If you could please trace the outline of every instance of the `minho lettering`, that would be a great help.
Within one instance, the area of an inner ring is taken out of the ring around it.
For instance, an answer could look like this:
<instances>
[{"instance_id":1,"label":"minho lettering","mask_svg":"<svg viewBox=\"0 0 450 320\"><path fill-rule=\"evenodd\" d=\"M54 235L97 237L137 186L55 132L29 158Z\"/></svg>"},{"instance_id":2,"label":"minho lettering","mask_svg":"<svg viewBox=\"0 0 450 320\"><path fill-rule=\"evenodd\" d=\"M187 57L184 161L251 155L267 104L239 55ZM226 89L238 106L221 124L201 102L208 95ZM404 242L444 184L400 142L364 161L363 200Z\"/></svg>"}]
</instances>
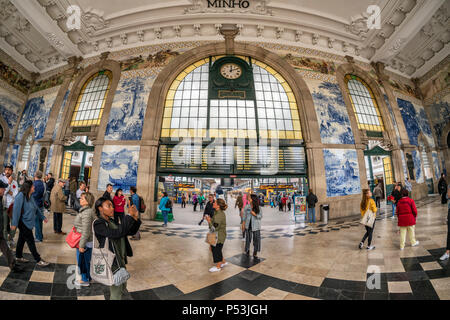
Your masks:
<instances>
[{"instance_id":1,"label":"minho lettering","mask_svg":"<svg viewBox=\"0 0 450 320\"><path fill-rule=\"evenodd\" d=\"M247 9L250 5L249 1L245 0L206 0L207 2L208 8L214 7L215 8L234 8Z\"/></svg>"},{"instance_id":2,"label":"minho lettering","mask_svg":"<svg viewBox=\"0 0 450 320\"><path fill-rule=\"evenodd\" d=\"M215 316L214 315L216 311L216 307L200 307L192 306L190 303L189 307L183 307L183 311L182 314L185 315L209 315L211 318Z\"/></svg>"}]
</instances>

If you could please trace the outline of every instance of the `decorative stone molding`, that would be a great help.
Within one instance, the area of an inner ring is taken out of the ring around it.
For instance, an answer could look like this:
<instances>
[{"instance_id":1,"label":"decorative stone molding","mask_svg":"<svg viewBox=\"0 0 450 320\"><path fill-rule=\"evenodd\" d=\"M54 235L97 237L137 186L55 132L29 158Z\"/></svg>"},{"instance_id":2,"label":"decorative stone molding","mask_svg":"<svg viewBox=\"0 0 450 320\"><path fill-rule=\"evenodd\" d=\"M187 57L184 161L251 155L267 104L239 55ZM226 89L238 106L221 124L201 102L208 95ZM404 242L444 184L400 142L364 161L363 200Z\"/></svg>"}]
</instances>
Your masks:
<instances>
[{"instance_id":1,"label":"decorative stone molding","mask_svg":"<svg viewBox=\"0 0 450 320\"><path fill-rule=\"evenodd\" d=\"M312 43L313 45L317 45L318 44L319 36L319 35L315 33L313 34L312 35Z\"/></svg>"},{"instance_id":2,"label":"decorative stone molding","mask_svg":"<svg viewBox=\"0 0 450 320\"><path fill-rule=\"evenodd\" d=\"M194 24L193 29L194 27L194 33L195 35L200 36L201 34L201 25L199 24Z\"/></svg>"},{"instance_id":3,"label":"decorative stone molding","mask_svg":"<svg viewBox=\"0 0 450 320\"><path fill-rule=\"evenodd\" d=\"M276 38L279 39L281 38L284 32L284 28L278 27L277 26L276 33Z\"/></svg>"},{"instance_id":4,"label":"decorative stone molding","mask_svg":"<svg viewBox=\"0 0 450 320\"><path fill-rule=\"evenodd\" d=\"M215 5L218 1L213 0L209 1L213 5L208 7L208 1L200 0L190 0L191 4L189 7L184 9L184 14L214 13L228 13L232 12L237 13L247 13L261 15L266 15L273 16L272 10L268 8L267 4L268 0L261 0L249 1L250 6L249 4L248 8L241 7L235 6L235 8L219 8Z\"/></svg>"},{"instance_id":5,"label":"decorative stone molding","mask_svg":"<svg viewBox=\"0 0 450 320\"><path fill-rule=\"evenodd\" d=\"M303 36L303 31L299 30L296 30L295 35L295 40L296 42L300 42L301 38L302 34Z\"/></svg>"},{"instance_id":6,"label":"decorative stone molding","mask_svg":"<svg viewBox=\"0 0 450 320\"><path fill-rule=\"evenodd\" d=\"M104 13L101 11L92 8L88 8L82 15L82 19L87 29L88 29L87 34L91 36L93 36L96 31L102 30L108 27L110 23L103 18Z\"/></svg>"},{"instance_id":7,"label":"decorative stone molding","mask_svg":"<svg viewBox=\"0 0 450 320\"><path fill-rule=\"evenodd\" d=\"M127 45L128 41L128 36L125 34L121 34L120 37L121 40L123 45Z\"/></svg>"},{"instance_id":8,"label":"decorative stone molding","mask_svg":"<svg viewBox=\"0 0 450 320\"><path fill-rule=\"evenodd\" d=\"M262 25L257 25L257 37L261 37L262 35L263 29L264 31L264 26Z\"/></svg>"},{"instance_id":9,"label":"decorative stone molding","mask_svg":"<svg viewBox=\"0 0 450 320\"><path fill-rule=\"evenodd\" d=\"M154 29L155 37L158 39L162 39L162 29L159 27L158 27Z\"/></svg>"},{"instance_id":10,"label":"decorative stone molding","mask_svg":"<svg viewBox=\"0 0 450 320\"><path fill-rule=\"evenodd\" d=\"M181 26L179 25L177 25L173 27L173 29L175 33L176 37L180 37L181 35Z\"/></svg>"},{"instance_id":11,"label":"decorative stone molding","mask_svg":"<svg viewBox=\"0 0 450 320\"><path fill-rule=\"evenodd\" d=\"M367 25L367 23L369 15L365 12L361 14L356 16L351 17L351 21L350 24L345 26L346 31L347 31L357 36L362 40L366 40L369 29Z\"/></svg>"},{"instance_id":12,"label":"decorative stone molding","mask_svg":"<svg viewBox=\"0 0 450 320\"><path fill-rule=\"evenodd\" d=\"M138 37L140 42L144 42L144 38L145 32L143 30L139 30L137 33Z\"/></svg>"}]
</instances>

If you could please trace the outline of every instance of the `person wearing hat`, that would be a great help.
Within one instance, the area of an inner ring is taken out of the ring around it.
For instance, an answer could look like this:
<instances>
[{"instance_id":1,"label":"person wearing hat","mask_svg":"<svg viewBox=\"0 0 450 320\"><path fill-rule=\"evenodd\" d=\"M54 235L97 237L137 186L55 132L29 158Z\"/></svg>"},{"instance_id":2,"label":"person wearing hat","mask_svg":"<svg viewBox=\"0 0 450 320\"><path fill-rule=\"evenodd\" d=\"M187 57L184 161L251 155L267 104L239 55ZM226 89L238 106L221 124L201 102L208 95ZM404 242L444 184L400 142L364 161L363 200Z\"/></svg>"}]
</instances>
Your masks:
<instances>
[{"instance_id":1,"label":"person wearing hat","mask_svg":"<svg viewBox=\"0 0 450 320\"><path fill-rule=\"evenodd\" d=\"M51 192L50 199L51 204L50 211L53 212L54 224L54 232L57 234L64 235L67 233L62 232L63 214L67 208L65 203L67 199L67 195L64 195L63 188L66 181L63 179L59 179L57 184L53 188Z\"/></svg>"},{"instance_id":2,"label":"person wearing hat","mask_svg":"<svg viewBox=\"0 0 450 320\"><path fill-rule=\"evenodd\" d=\"M0 232L0 249L3 255L6 259L10 270L15 271L19 271L16 265L16 261L7 243L7 239L4 238L4 236L3 232ZM2 201L6 190L7 189L9 188L9 185L1 180L0 181L0 201ZM3 206L0 206L0 227L2 231L3 229L4 220L3 211Z\"/></svg>"},{"instance_id":3,"label":"person wearing hat","mask_svg":"<svg viewBox=\"0 0 450 320\"><path fill-rule=\"evenodd\" d=\"M10 225L12 214L12 209L15 197L16 197L19 191L19 187L17 181L14 180L13 175L13 168L10 164L4 167L4 171L0 178L1 181L7 185L4 192L5 196L3 202L3 227L1 231L5 240L9 241L10 247L14 246L13 237L14 239L15 232L10 229Z\"/></svg>"}]
</instances>

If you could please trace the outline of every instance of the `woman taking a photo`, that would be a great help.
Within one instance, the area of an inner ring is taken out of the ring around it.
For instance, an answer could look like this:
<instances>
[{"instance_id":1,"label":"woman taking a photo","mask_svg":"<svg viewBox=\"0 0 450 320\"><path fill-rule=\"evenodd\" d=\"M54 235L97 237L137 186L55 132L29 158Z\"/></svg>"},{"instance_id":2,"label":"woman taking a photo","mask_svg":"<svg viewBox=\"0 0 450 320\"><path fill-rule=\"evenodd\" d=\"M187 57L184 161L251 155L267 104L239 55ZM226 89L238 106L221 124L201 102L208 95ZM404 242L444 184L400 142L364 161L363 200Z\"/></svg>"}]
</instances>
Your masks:
<instances>
[{"instance_id":1,"label":"woman taking a photo","mask_svg":"<svg viewBox=\"0 0 450 320\"><path fill-rule=\"evenodd\" d=\"M114 209L114 222L117 224L121 223L124 217L125 208L126 200L124 195L123 194L123 190L119 188L116 192L114 198L113 197Z\"/></svg>"},{"instance_id":2,"label":"woman taking a photo","mask_svg":"<svg viewBox=\"0 0 450 320\"><path fill-rule=\"evenodd\" d=\"M262 211L259 205L258 199L256 195L252 194L250 198L250 202L244 209L244 218L246 233L245 254L250 255L250 245L253 235L253 246L254 248L253 253L253 257L257 259L257 252L261 251L261 238L260 233L261 227Z\"/></svg>"},{"instance_id":3,"label":"woman taking a photo","mask_svg":"<svg viewBox=\"0 0 450 320\"><path fill-rule=\"evenodd\" d=\"M401 193L402 197L398 200L396 209L396 213L398 217L398 225L400 229L400 250L404 250L406 238L406 233L408 232L410 239L412 247L416 246L420 243L415 238L415 227L417 215L417 209L414 200L408 197L409 193L407 189L402 189Z\"/></svg>"},{"instance_id":4,"label":"woman taking a photo","mask_svg":"<svg viewBox=\"0 0 450 320\"><path fill-rule=\"evenodd\" d=\"M22 185L20 191L15 198L14 202L11 229L13 232L18 226L19 232L19 236L16 248L16 261L20 263L25 263L29 261L23 257L23 250L25 242L27 243L28 247L34 258L38 266L44 267L49 265L49 263L42 260L36 248L34 235L32 231L35 226L36 215L40 215L42 220L46 223L48 222L47 218L42 213L37 206L32 196L34 190L34 186L32 182L26 179Z\"/></svg>"},{"instance_id":5,"label":"woman taking a photo","mask_svg":"<svg viewBox=\"0 0 450 320\"><path fill-rule=\"evenodd\" d=\"M81 233L81 238L79 243L79 247L76 251L77 255L77 263L79 268L79 272L81 276L81 281L77 281L76 285L83 286L89 286L91 281L90 272L90 264L91 260L93 243L92 230L92 224L96 216L93 208L95 200L94 196L90 193L82 193L80 197L80 204L81 208L74 221L74 225L78 233Z\"/></svg>"},{"instance_id":6,"label":"woman taking a photo","mask_svg":"<svg viewBox=\"0 0 450 320\"><path fill-rule=\"evenodd\" d=\"M220 271L222 267L226 266L228 263L224 260L222 252L223 247L226 237L226 218L225 211L228 207L224 199L218 199L214 202L213 206L215 213L212 218L207 215L205 217L209 224L210 228L213 227L218 234L218 240L216 246L211 246L212 256L213 254L213 260L216 265L208 270L211 272L216 272Z\"/></svg>"},{"instance_id":7,"label":"woman taking a photo","mask_svg":"<svg viewBox=\"0 0 450 320\"><path fill-rule=\"evenodd\" d=\"M377 209L375 202L372 198L372 194L370 190L368 189L363 189L362 202L361 200L360 207L361 214L364 218L364 216L369 209L376 215ZM374 223L372 227L366 226L365 225L366 231L366 232L361 241L359 245L359 249L362 249L364 245L365 240L368 239L368 243L367 250L371 250L375 249L375 246L371 246L372 239L374 227L375 227L375 220Z\"/></svg>"},{"instance_id":8,"label":"woman taking a photo","mask_svg":"<svg viewBox=\"0 0 450 320\"><path fill-rule=\"evenodd\" d=\"M94 221L94 232L99 244L100 249L104 247L106 238L109 238L109 250L117 255L112 265L112 271L113 273L120 268L126 268L127 261L127 257L132 257L133 255L132 249L127 237L136 234L141 224L138 212L134 205L129 208L129 215L125 216L121 224L117 225L113 220L114 214L114 208L112 203L109 199L102 197L96 201L95 206L96 214L98 218ZM110 300L122 300L122 295L127 293L126 282L119 286L110 286Z\"/></svg>"}]
</instances>

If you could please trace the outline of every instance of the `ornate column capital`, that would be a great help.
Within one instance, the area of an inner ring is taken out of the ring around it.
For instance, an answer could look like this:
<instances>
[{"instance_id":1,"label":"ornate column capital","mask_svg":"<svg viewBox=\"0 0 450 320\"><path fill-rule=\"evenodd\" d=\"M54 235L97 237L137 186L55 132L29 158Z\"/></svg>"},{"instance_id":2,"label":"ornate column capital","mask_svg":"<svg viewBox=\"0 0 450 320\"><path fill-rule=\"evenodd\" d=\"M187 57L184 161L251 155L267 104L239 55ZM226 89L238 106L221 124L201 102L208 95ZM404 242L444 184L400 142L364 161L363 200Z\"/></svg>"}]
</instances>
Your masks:
<instances>
[{"instance_id":1,"label":"ornate column capital","mask_svg":"<svg viewBox=\"0 0 450 320\"><path fill-rule=\"evenodd\" d=\"M236 25L232 24L223 24L220 29L220 33L225 39L226 50L226 54L234 54L234 41L235 37L239 34L239 29Z\"/></svg>"}]
</instances>

